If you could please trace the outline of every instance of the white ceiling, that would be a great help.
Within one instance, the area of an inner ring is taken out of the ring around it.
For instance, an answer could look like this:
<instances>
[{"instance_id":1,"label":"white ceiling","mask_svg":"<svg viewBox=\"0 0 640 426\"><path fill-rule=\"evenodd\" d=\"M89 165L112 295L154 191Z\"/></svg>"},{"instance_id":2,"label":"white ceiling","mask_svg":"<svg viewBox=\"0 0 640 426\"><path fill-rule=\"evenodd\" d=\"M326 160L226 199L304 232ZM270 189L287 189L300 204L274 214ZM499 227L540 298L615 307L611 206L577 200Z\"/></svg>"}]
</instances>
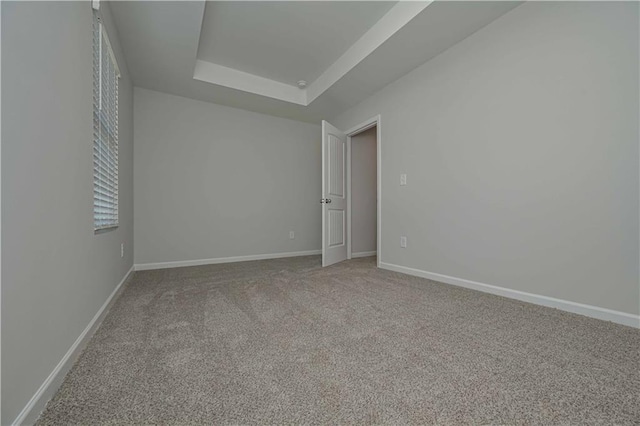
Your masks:
<instances>
[{"instance_id":1,"label":"white ceiling","mask_svg":"<svg viewBox=\"0 0 640 426\"><path fill-rule=\"evenodd\" d=\"M207 2L205 9L198 53L199 59L292 85L301 80L312 82L334 62L393 6L396 2L357 2L353 1L337 2L306 1L302 2L258 1L237 1L233 2Z\"/></svg>"},{"instance_id":2,"label":"white ceiling","mask_svg":"<svg viewBox=\"0 0 640 426\"><path fill-rule=\"evenodd\" d=\"M198 1L118 1L110 4L131 74L136 86L263 113L311 122L332 118L453 45L515 7L522 2L486 1L390 2L210 2ZM308 88L300 90L295 84L298 79L307 79Z\"/></svg>"}]
</instances>

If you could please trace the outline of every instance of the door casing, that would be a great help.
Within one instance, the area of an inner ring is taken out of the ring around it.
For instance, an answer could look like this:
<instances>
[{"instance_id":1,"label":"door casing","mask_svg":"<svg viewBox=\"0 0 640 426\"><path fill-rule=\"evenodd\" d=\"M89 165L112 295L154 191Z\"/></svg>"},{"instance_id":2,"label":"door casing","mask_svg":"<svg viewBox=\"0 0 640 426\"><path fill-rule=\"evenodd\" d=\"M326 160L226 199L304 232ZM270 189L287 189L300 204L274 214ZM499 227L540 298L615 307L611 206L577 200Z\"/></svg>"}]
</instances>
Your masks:
<instances>
[{"instance_id":1,"label":"door casing","mask_svg":"<svg viewBox=\"0 0 640 426\"><path fill-rule=\"evenodd\" d=\"M377 267L380 267L382 251L382 184L382 166L381 150L382 140L382 130L381 115L377 115L344 132L347 136L347 147L346 174L347 180L346 184L347 192L347 259L352 259L352 200L351 173L352 137L360 133L373 127L377 127L376 128L377 185L377 236L376 240L377 244Z\"/></svg>"}]
</instances>

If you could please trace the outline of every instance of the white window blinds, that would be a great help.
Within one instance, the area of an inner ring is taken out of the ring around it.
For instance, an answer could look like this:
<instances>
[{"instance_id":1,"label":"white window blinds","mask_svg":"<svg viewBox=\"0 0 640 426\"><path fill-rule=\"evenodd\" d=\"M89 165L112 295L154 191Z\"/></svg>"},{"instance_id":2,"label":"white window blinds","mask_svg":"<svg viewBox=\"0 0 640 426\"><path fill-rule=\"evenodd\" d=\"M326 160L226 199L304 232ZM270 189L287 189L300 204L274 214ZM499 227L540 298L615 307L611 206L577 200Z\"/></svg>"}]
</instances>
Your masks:
<instances>
[{"instance_id":1,"label":"white window blinds","mask_svg":"<svg viewBox=\"0 0 640 426\"><path fill-rule=\"evenodd\" d=\"M118 226L118 81L120 74L112 49L98 13L94 11L93 26L93 154L94 196L94 231Z\"/></svg>"}]
</instances>

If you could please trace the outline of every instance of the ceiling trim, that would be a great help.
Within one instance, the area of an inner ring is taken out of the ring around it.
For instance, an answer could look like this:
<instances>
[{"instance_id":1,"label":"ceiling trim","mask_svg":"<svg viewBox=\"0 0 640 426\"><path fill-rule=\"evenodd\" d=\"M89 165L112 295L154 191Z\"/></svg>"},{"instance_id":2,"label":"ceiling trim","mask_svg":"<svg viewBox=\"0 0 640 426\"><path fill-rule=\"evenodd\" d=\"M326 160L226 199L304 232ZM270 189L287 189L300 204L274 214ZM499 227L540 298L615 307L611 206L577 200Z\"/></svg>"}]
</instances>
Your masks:
<instances>
[{"instance_id":1,"label":"ceiling trim","mask_svg":"<svg viewBox=\"0 0 640 426\"><path fill-rule=\"evenodd\" d=\"M196 80L219 85L297 104L305 106L308 105L307 101L306 90L287 84L220 65L198 59L195 66L193 78Z\"/></svg>"},{"instance_id":2,"label":"ceiling trim","mask_svg":"<svg viewBox=\"0 0 640 426\"><path fill-rule=\"evenodd\" d=\"M313 82L309 86L307 90L307 99L308 105L332 86L341 78L368 56L433 2L431 1L415 1L406 2L400 1L393 7L339 58Z\"/></svg>"},{"instance_id":3,"label":"ceiling trim","mask_svg":"<svg viewBox=\"0 0 640 426\"><path fill-rule=\"evenodd\" d=\"M414 1L406 2L400 1L393 7L341 56L314 81L307 88L301 89L295 86L198 59L195 65L193 79L230 88L260 95L300 105L307 106L332 86L432 3L432 1Z\"/></svg>"}]
</instances>

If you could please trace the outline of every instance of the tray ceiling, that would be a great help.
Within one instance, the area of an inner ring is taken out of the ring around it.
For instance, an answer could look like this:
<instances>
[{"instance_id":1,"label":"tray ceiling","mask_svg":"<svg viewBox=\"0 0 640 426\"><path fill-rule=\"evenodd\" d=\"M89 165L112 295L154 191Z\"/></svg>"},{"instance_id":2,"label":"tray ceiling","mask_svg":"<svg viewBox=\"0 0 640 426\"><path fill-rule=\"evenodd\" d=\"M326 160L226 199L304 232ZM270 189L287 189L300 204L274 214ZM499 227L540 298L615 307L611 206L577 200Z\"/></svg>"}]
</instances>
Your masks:
<instances>
[{"instance_id":1,"label":"tray ceiling","mask_svg":"<svg viewBox=\"0 0 640 426\"><path fill-rule=\"evenodd\" d=\"M283 117L312 122L332 118L499 17L521 3L505 1L487 2L318 2L314 1L286 2L123 1L109 3L120 37L130 71L136 86ZM299 89L296 84L298 80L307 80L307 88Z\"/></svg>"},{"instance_id":2,"label":"tray ceiling","mask_svg":"<svg viewBox=\"0 0 640 426\"><path fill-rule=\"evenodd\" d=\"M357 2L353 1L335 2L306 1L302 2L241 1L235 2L210 2L206 4L199 44L198 59L292 85L296 85L299 80L313 81L334 62L393 6L396 2Z\"/></svg>"}]
</instances>

